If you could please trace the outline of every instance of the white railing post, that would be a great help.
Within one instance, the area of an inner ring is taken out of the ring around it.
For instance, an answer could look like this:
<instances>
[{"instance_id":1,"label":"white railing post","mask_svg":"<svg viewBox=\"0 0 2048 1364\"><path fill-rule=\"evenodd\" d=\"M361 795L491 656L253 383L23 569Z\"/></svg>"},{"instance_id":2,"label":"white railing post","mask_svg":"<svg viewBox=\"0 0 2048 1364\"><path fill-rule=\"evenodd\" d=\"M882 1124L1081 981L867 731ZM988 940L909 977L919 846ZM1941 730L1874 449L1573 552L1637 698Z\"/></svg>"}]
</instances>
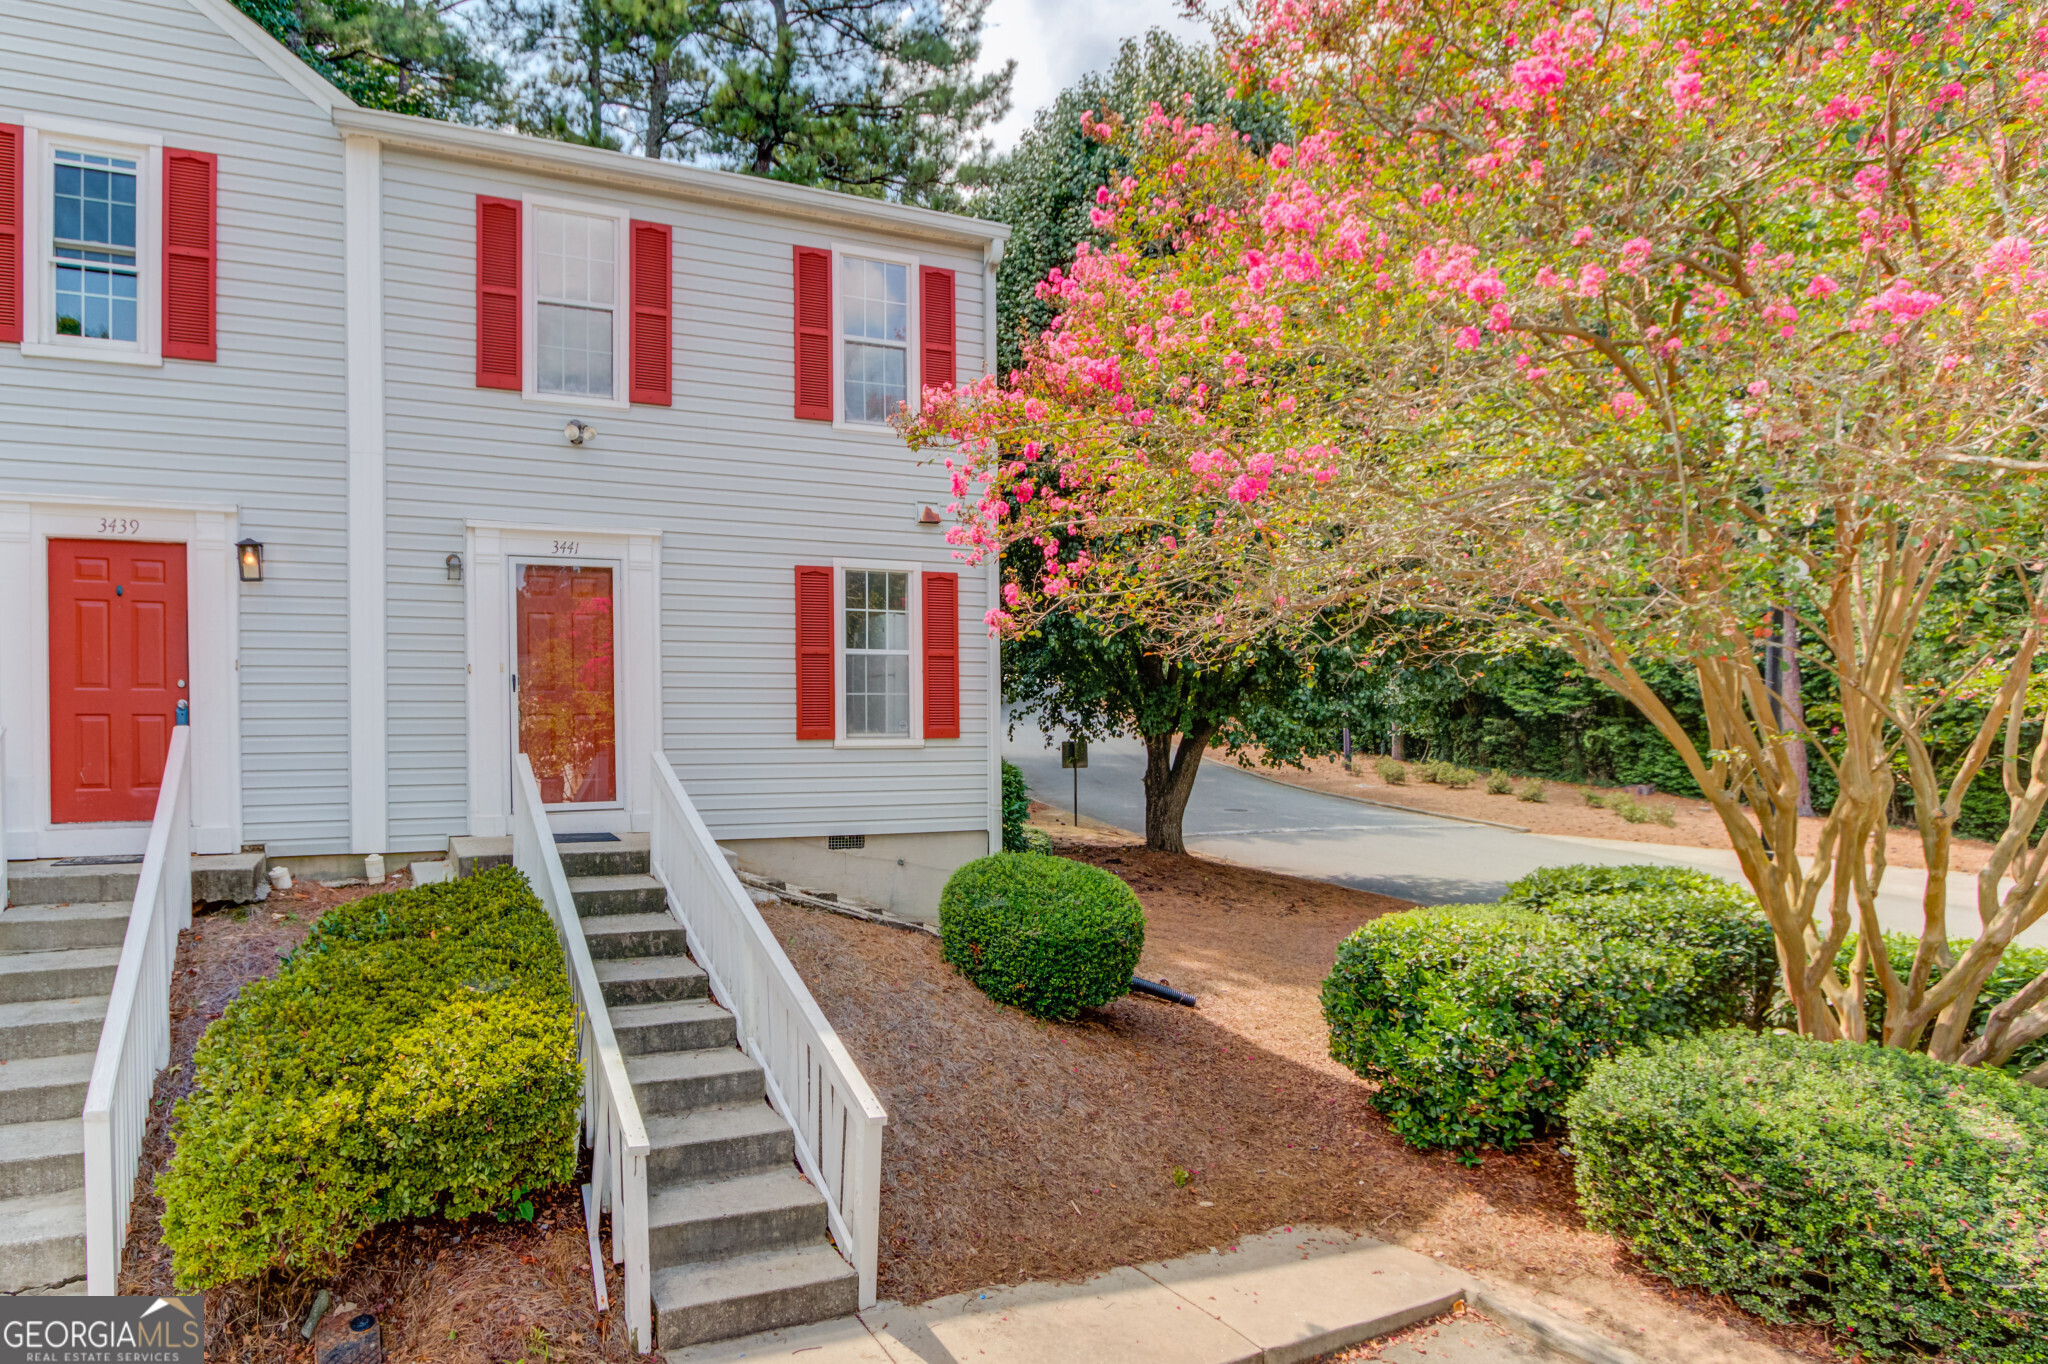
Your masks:
<instances>
[{"instance_id":1,"label":"white railing post","mask_svg":"<svg viewBox=\"0 0 2048 1364\"><path fill-rule=\"evenodd\" d=\"M574 902L528 757L521 753L515 757L513 859L550 915L564 953L570 987L577 1009L579 1052L585 1067L585 1106L582 1128L591 1157L593 1206L607 1205L612 1215L612 1258L624 1267L625 1323L636 1354L652 1346L651 1277L647 1199L647 1167L650 1144L617 1043Z\"/></svg>"},{"instance_id":2,"label":"white railing post","mask_svg":"<svg viewBox=\"0 0 2048 1364\"><path fill-rule=\"evenodd\" d=\"M169 991L178 934L191 920L189 726L175 726L172 733L158 800L82 1112L85 1177L87 1291L95 1296L115 1294L154 1080L169 1059Z\"/></svg>"},{"instance_id":3,"label":"white railing post","mask_svg":"<svg viewBox=\"0 0 2048 1364\"><path fill-rule=\"evenodd\" d=\"M0 910L4 910L9 903L6 839L7 824L5 799L7 775L6 750L6 730L0 726Z\"/></svg>"},{"instance_id":4,"label":"white railing post","mask_svg":"<svg viewBox=\"0 0 2048 1364\"><path fill-rule=\"evenodd\" d=\"M831 1234L858 1273L860 1307L873 1307L877 1300L880 1174L886 1113L724 857L660 749L652 751L656 791L650 843L651 872L665 887L669 910L685 929L692 957L706 973L716 998L735 1015L740 1047L763 1067L770 1103L793 1129L800 1168L825 1197Z\"/></svg>"}]
</instances>

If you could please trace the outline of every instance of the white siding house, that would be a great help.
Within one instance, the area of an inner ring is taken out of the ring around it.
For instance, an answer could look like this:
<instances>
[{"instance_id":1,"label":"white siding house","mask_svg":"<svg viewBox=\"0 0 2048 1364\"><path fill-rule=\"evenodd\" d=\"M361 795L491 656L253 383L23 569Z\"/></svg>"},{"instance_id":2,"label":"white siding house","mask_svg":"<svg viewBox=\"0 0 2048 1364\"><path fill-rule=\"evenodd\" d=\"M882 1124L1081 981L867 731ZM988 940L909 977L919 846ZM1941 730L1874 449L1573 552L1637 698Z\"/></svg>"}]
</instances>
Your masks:
<instances>
[{"instance_id":1,"label":"white siding house","mask_svg":"<svg viewBox=\"0 0 2048 1364\"><path fill-rule=\"evenodd\" d=\"M196 760L196 837L203 852L260 844L275 858L435 853L456 835L506 832L514 749L535 755L558 832L646 829L654 747L664 749L716 835L754 868L928 912L947 871L990 848L997 826L995 652L982 627L992 579L955 561L929 509L950 501L945 478L872 418L926 384L978 377L993 355L992 280L1006 230L985 221L354 107L222 0L12 0L0 9L0 653L7 857L139 852L164 711L188 701ZM242 580L238 541L260 543L260 581Z\"/></svg>"}]
</instances>

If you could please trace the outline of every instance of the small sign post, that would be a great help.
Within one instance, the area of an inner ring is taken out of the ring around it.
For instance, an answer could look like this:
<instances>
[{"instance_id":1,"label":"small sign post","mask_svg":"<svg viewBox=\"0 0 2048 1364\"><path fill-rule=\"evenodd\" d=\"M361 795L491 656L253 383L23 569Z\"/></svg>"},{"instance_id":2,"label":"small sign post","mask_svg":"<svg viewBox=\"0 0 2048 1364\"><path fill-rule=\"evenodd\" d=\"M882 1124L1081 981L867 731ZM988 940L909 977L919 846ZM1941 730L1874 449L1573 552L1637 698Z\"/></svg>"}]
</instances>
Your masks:
<instances>
[{"instance_id":1,"label":"small sign post","mask_svg":"<svg viewBox=\"0 0 2048 1364\"><path fill-rule=\"evenodd\" d=\"M1075 738L1061 742L1061 766L1074 772L1073 818L1075 827L1079 828L1078 791L1079 770L1088 767L1088 741L1084 738Z\"/></svg>"}]
</instances>

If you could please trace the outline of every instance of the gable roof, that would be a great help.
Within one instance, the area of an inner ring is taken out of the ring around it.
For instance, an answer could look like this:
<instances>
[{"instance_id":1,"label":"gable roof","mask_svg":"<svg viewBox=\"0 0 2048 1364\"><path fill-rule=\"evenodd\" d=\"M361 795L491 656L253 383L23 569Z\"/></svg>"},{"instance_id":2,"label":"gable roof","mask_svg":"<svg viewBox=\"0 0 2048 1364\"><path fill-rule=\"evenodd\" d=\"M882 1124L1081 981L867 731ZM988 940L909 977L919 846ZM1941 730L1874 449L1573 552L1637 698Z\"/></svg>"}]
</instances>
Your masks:
<instances>
[{"instance_id":1,"label":"gable roof","mask_svg":"<svg viewBox=\"0 0 2048 1364\"><path fill-rule=\"evenodd\" d=\"M229 0L186 0L189 4L324 111L356 108L354 102L310 68L285 46L243 13Z\"/></svg>"}]
</instances>

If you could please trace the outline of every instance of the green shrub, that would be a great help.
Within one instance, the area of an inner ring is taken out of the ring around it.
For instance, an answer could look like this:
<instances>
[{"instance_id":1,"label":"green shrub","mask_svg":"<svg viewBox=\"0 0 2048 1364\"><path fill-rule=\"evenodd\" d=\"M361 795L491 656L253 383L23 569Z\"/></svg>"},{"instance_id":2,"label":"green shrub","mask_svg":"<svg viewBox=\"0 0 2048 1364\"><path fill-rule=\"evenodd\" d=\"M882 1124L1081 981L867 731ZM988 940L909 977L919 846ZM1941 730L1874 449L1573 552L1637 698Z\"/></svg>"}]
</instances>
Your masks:
<instances>
[{"instance_id":1,"label":"green shrub","mask_svg":"<svg viewBox=\"0 0 2048 1364\"><path fill-rule=\"evenodd\" d=\"M1622 1238L1647 1265L1677 1282L1721 1294L1774 1321L1818 1321L1869 1355L2036 1364L2048 1355L2048 1094L1995 1071L1959 1068L1896 1049L1731 1031L1666 1044L1598 1066L1568 1108L1581 1204L1590 1223Z\"/></svg>"},{"instance_id":2,"label":"green shrub","mask_svg":"<svg viewBox=\"0 0 2048 1364\"><path fill-rule=\"evenodd\" d=\"M1513 793L1514 787L1512 778L1504 772L1496 770L1487 775L1485 786L1487 793L1497 795L1506 795Z\"/></svg>"},{"instance_id":3,"label":"green shrub","mask_svg":"<svg viewBox=\"0 0 2048 1364\"><path fill-rule=\"evenodd\" d=\"M1440 772L1450 765L1434 761L1424 761L1413 765L1412 769L1416 776L1425 784L1438 784L1440 777Z\"/></svg>"},{"instance_id":4,"label":"green shrub","mask_svg":"<svg viewBox=\"0 0 2048 1364\"><path fill-rule=\"evenodd\" d=\"M1001 767L1001 811L1002 851L1019 852L1030 850L1026 830L1031 802L1025 777L1019 768L1007 761L1003 761Z\"/></svg>"},{"instance_id":5,"label":"green shrub","mask_svg":"<svg viewBox=\"0 0 2048 1364\"><path fill-rule=\"evenodd\" d=\"M1452 789L1463 789L1469 787L1478 775L1475 771L1452 764L1446 763L1439 768L1437 778L1442 785Z\"/></svg>"},{"instance_id":6,"label":"green shrub","mask_svg":"<svg viewBox=\"0 0 2048 1364\"><path fill-rule=\"evenodd\" d=\"M1405 785L1407 769L1404 764L1389 757L1382 757L1375 762L1375 771L1383 783L1390 785Z\"/></svg>"},{"instance_id":7,"label":"green shrub","mask_svg":"<svg viewBox=\"0 0 2048 1364\"><path fill-rule=\"evenodd\" d=\"M940 898L940 921L943 958L996 1001L1048 1020L1070 1020L1081 1008L1099 1006L1126 993L1145 939L1143 907L1127 884L1106 870L1043 853L1002 853L966 864L951 876Z\"/></svg>"},{"instance_id":8,"label":"green shrub","mask_svg":"<svg viewBox=\"0 0 2048 1364\"><path fill-rule=\"evenodd\" d=\"M1607 865L1577 864L1539 869L1509 883L1502 901L1540 910L1550 900L1587 896L1678 892L1702 895L1733 895L1749 900L1747 892L1706 872L1679 867L1649 864Z\"/></svg>"},{"instance_id":9,"label":"green shrub","mask_svg":"<svg viewBox=\"0 0 2048 1364\"><path fill-rule=\"evenodd\" d=\"M1591 788L1586 788L1583 793L1584 802L1588 807L1597 808L1606 808L1608 798L1601 793Z\"/></svg>"},{"instance_id":10,"label":"green shrub","mask_svg":"<svg viewBox=\"0 0 2048 1364\"><path fill-rule=\"evenodd\" d=\"M1403 1138L1419 1146L1515 1145L1551 1128L1592 1062L1655 1036L1677 1033L1688 1026L1690 967L1685 955L1618 939L1608 941L1544 914L1509 906L1453 906L1386 915L1361 927L1342 943L1321 995L1333 1057L1378 1087L1370 1100Z\"/></svg>"},{"instance_id":11,"label":"green shrub","mask_svg":"<svg viewBox=\"0 0 2048 1364\"><path fill-rule=\"evenodd\" d=\"M1547 803L1547 796L1545 784L1541 779L1532 779L1521 790L1516 793L1519 801L1529 803Z\"/></svg>"},{"instance_id":12,"label":"green shrub","mask_svg":"<svg viewBox=\"0 0 2048 1364\"><path fill-rule=\"evenodd\" d=\"M205 1033L196 1052L194 1090L174 1111L174 1159L156 1183L165 1200L163 1230L181 1290L197 1290L275 1267L327 1267L379 1221L433 1215L459 1217L504 1206L520 1191L573 1178L583 1080L572 1004L554 926L518 871L503 866L468 879L366 897L326 912L274 978L252 982Z\"/></svg>"}]
</instances>

